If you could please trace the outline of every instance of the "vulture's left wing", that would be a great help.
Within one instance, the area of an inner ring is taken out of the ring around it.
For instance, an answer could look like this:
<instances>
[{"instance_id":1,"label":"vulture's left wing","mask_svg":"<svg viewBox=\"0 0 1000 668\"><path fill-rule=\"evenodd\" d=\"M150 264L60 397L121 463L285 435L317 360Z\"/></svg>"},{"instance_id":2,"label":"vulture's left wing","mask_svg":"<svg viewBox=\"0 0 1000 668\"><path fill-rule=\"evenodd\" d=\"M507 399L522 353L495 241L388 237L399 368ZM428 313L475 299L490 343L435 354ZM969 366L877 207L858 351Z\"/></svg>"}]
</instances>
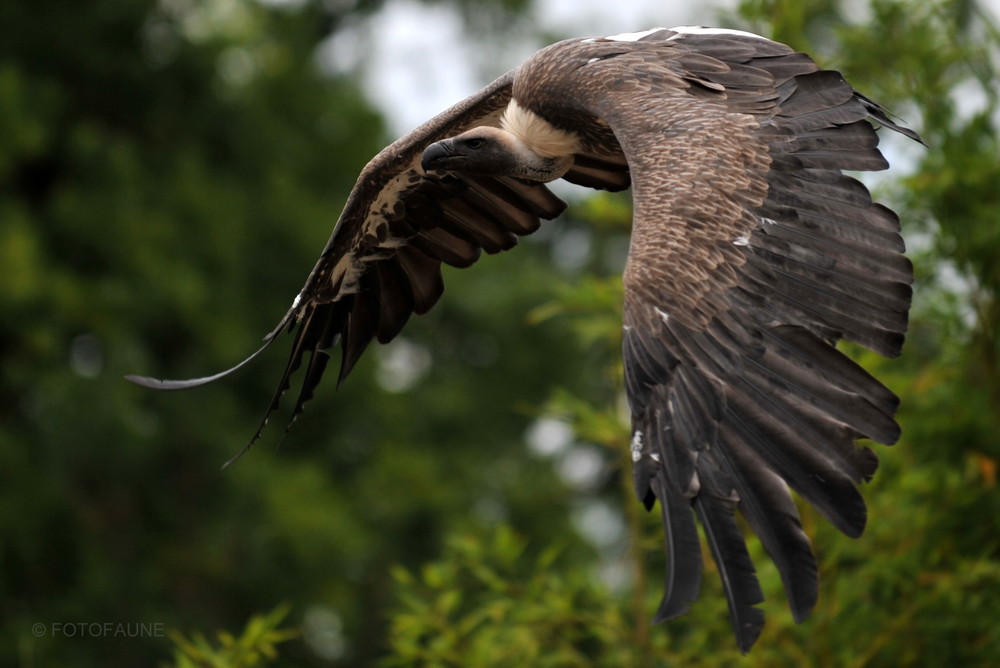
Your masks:
<instances>
[{"instance_id":1,"label":"vulture's left wing","mask_svg":"<svg viewBox=\"0 0 1000 668\"><path fill-rule=\"evenodd\" d=\"M543 185L508 178L450 173L425 173L420 164L422 151L431 143L481 125L496 126L510 98L512 77L510 72L384 149L362 171L327 245L294 303L256 353L231 369L211 376L186 380L166 380L130 375L130 381L155 389L185 389L218 380L244 366L273 343L283 330L294 331L291 354L275 393L258 428L241 455L257 439L290 383L290 376L305 363L305 376L290 420L296 418L320 381L329 359L328 348L339 343L342 353L338 381L343 381L373 338L385 344L398 334L411 315L428 312L443 292L441 263L463 268L475 263L483 250L491 254L514 247L518 236L536 231L542 219L551 219L563 211L566 205ZM582 156L579 164L567 178L586 185L618 190L629 186L625 164L609 164Z\"/></svg>"}]
</instances>

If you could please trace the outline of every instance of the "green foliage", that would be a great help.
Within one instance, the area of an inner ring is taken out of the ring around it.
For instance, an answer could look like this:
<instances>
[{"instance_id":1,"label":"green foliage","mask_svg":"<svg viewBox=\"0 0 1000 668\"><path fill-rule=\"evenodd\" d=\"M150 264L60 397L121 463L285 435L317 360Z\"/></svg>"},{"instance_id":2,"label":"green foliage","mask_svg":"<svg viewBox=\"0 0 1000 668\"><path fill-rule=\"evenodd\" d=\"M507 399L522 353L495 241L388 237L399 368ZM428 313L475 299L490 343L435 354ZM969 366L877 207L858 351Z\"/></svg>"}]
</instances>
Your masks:
<instances>
[{"instance_id":1,"label":"green foliage","mask_svg":"<svg viewBox=\"0 0 1000 668\"><path fill-rule=\"evenodd\" d=\"M811 619L797 627L784 607L780 579L758 544L750 545L765 590L768 625L750 657L738 659L718 583L709 571L702 600L682 619L650 629L663 569L659 517L644 512L631 493L619 356L621 267L628 236L629 198L602 194L587 199L509 254L484 258L470 271L447 271L447 294L429 315L411 320L400 344L371 350L339 392L325 384L290 434L281 439L281 413L256 449L222 474L217 469L252 434L284 361L280 350L225 383L183 395L150 394L120 380L126 372L198 376L239 360L287 307L327 237L360 167L388 141L381 121L350 78L325 75L314 57L322 38L381 6L379 0L345 3L47 1L0 3L0 517L0 664L9 665L132 666L222 656L244 646L274 665L449 665L919 666L1000 664L1000 496L997 491L1000 419L1000 214L996 28L969 0L749 1L729 23L772 34L840 69L862 90L911 122L929 147L884 138L894 169L870 185L901 214L917 268L916 301L906 348L899 361L851 351L901 396L902 441L880 452L884 465L867 491L871 525L861 540L847 540L805 507L802 518L821 558L821 600ZM153 622L184 629L234 628L254 618L240 636L116 638L32 634L32 625L77 622ZM493 37L526 4L521 0L458 4L481 40ZM557 418L575 431L559 451L530 455L524 434L538 418ZM579 512L596 504L622 525L622 535L608 544L587 539ZM580 452L598 452L601 470L586 483L575 482L564 471ZM259 616L285 599L294 603L297 639L285 635L283 609ZM399 359L409 375L391 376Z\"/></svg>"},{"instance_id":2,"label":"green foliage","mask_svg":"<svg viewBox=\"0 0 1000 668\"><path fill-rule=\"evenodd\" d=\"M298 630L279 628L290 611L290 606L282 605L264 615L255 615L248 622L241 635L237 637L225 631L218 632L215 646L199 631L186 638L180 631L173 630L167 633L175 647L173 667L178 668L249 668L271 664L278 656L277 645L299 636Z\"/></svg>"},{"instance_id":3,"label":"green foliage","mask_svg":"<svg viewBox=\"0 0 1000 668\"><path fill-rule=\"evenodd\" d=\"M563 666L626 666L631 653L629 643L635 631L621 614L612 595L584 571L571 569L555 545L546 545L536 557L528 554L528 542L503 525L487 537L464 535L449 541L440 560L422 567L417 575L403 568L394 569L399 607L393 615L389 638L393 653L383 666L476 666L499 665Z\"/></svg>"}]
</instances>

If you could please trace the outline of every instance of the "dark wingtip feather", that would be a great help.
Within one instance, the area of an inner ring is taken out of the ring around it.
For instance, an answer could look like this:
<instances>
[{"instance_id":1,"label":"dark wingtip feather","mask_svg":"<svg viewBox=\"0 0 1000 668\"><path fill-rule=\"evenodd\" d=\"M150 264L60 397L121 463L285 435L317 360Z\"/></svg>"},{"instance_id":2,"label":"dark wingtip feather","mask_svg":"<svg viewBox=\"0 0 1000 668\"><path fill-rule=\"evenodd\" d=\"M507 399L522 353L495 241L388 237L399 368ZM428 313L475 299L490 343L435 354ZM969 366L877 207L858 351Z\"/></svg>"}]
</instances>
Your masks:
<instances>
[{"instance_id":1,"label":"dark wingtip feather","mask_svg":"<svg viewBox=\"0 0 1000 668\"><path fill-rule=\"evenodd\" d=\"M264 424L265 426L267 421L266 418L264 422L250 441L236 454L223 463L219 470L225 470L232 464L243 456L259 438L262 432Z\"/></svg>"},{"instance_id":2,"label":"dark wingtip feather","mask_svg":"<svg viewBox=\"0 0 1000 668\"><path fill-rule=\"evenodd\" d=\"M302 329L293 347L293 351L277 388L254 434L246 445L239 452L224 463L221 468L224 470L241 457L259 440L273 413L278 410L281 396L290 388L290 377L300 366L303 349L301 344Z\"/></svg>"},{"instance_id":3,"label":"dark wingtip feather","mask_svg":"<svg viewBox=\"0 0 1000 668\"><path fill-rule=\"evenodd\" d=\"M140 386L157 390L169 391L189 389L211 383L230 375L247 365L256 358L274 342L273 332L260 348L238 364L228 369L213 375L198 378L179 380L158 379L150 377L131 374L124 376L126 380Z\"/></svg>"},{"instance_id":4,"label":"dark wingtip feather","mask_svg":"<svg viewBox=\"0 0 1000 668\"><path fill-rule=\"evenodd\" d=\"M783 480L751 451L739 434L726 431L718 449L720 460L731 478L739 498L739 508L753 532L757 535L778 569L794 619L798 624L808 616L818 600L818 566L810 548L809 540L802 528L798 511Z\"/></svg>"},{"instance_id":5,"label":"dark wingtip feather","mask_svg":"<svg viewBox=\"0 0 1000 668\"><path fill-rule=\"evenodd\" d=\"M304 405L313 395L313 390L318 383L326 364L328 357L325 351L334 341L344 321L345 313L339 301L320 305L312 304L306 307L298 321L298 327L289 357L278 385L254 434L245 447L223 464L222 468L225 469L247 452L261 436L272 414L278 410L281 398L291 385L291 377L301 365L305 352L310 351L311 357L305 379L290 420L289 426L302 411Z\"/></svg>"},{"instance_id":6,"label":"dark wingtip feather","mask_svg":"<svg viewBox=\"0 0 1000 668\"><path fill-rule=\"evenodd\" d=\"M735 520L735 501L715 496L708 490L703 490L695 499L694 506L704 529L707 540L717 566L727 599L732 627L740 650L745 654L759 637L764 625L764 614L756 605L764 601L764 597L743 537Z\"/></svg>"},{"instance_id":7,"label":"dark wingtip feather","mask_svg":"<svg viewBox=\"0 0 1000 668\"><path fill-rule=\"evenodd\" d=\"M326 350L319 348L312 352L309 366L294 407L291 417L285 427L285 434L289 432L294 423L304 410L305 404L313 398L315 389L318 385L328 363L330 356Z\"/></svg>"},{"instance_id":8,"label":"dark wingtip feather","mask_svg":"<svg viewBox=\"0 0 1000 668\"><path fill-rule=\"evenodd\" d=\"M187 389L200 386L211 382L230 373L232 369L222 373L212 376L201 378L182 380L174 380L160 379L132 374L125 375L124 379L137 385L151 389L158 390L176 390Z\"/></svg>"},{"instance_id":9,"label":"dark wingtip feather","mask_svg":"<svg viewBox=\"0 0 1000 668\"><path fill-rule=\"evenodd\" d=\"M264 343L254 352L242 361L234 366L221 372L208 376L193 379L175 380L159 379L133 374L124 375L124 379L141 386L157 390L179 390L188 389L211 383L228 376L252 362L274 343L278 335L286 325L293 323L297 307L293 304L279 322L263 339Z\"/></svg>"},{"instance_id":10,"label":"dark wingtip feather","mask_svg":"<svg viewBox=\"0 0 1000 668\"><path fill-rule=\"evenodd\" d=\"M358 309L354 309L349 317L349 323L346 330L341 338L342 353L341 358L341 364L336 384L338 389L350 373L371 341L374 327L370 319L365 320L363 315L358 313Z\"/></svg>"},{"instance_id":11,"label":"dark wingtip feather","mask_svg":"<svg viewBox=\"0 0 1000 668\"><path fill-rule=\"evenodd\" d=\"M651 482L653 490L660 502L665 533L666 546L668 558L664 597L652 621L656 624L685 614L699 595L702 569L701 553L698 535L689 501L683 495L669 491L669 485L663 475L656 475Z\"/></svg>"},{"instance_id":12,"label":"dark wingtip feather","mask_svg":"<svg viewBox=\"0 0 1000 668\"><path fill-rule=\"evenodd\" d=\"M855 95L861 102L869 113L870 117L880 124L913 140L927 147L927 145L917 133L911 129L898 124L892 119L893 115L883 107L866 96L856 92Z\"/></svg>"}]
</instances>

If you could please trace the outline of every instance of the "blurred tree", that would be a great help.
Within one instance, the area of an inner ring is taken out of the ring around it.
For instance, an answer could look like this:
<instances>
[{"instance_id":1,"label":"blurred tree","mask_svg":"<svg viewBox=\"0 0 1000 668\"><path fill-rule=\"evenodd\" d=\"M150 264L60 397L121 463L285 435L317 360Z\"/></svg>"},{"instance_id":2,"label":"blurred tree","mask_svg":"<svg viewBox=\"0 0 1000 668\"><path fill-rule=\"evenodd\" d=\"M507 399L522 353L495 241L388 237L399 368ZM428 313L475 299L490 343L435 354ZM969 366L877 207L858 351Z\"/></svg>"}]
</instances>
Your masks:
<instances>
[{"instance_id":1,"label":"blurred tree","mask_svg":"<svg viewBox=\"0 0 1000 668\"><path fill-rule=\"evenodd\" d=\"M288 653L298 663L338 657L364 665L381 650L390 563L415 564L436 554L446 527L509 518L531 533L566 534L560 483L544 461L517 466L528 412L511 420L510 406L534 406L544 398L546 379L580 376L558 326L532 329L535 347L515 355L525 310L545 297L545 243L534 244L505 265L483 261L482 271L386 355L431 360L428 368L405 382L383 378L392 360L368 360L336 397L331 386L275 455L280 426L237 466L220 475L217 467L244 444L266 403L282 361L277 355L218 391L168 397L138 391L120 378L137 370L194 376L229 364L253 348L294 296L327 236L358 171L387 141L381 122L349 78L325 76L315 58L317 44L352 12L370 11L379 3L270 5L247 2L101 0L87 4L47 0L0 6L0 257L4 279L0 292L2 491L0 663L142 666L171 652L167 639L53 636L53 624L108 621L159 622L167 628L230 628L281 600L295 600L297 619L314 620L315 633ZM30 633L34 623L49 630L39 638Z\"/></svg>"},{"instance_id":2,"label":"blurred tree","mask_svg":"<svg viewBox=\"0 0 1000 668\"><path fill-rule=\"evenodd\" d=\"M0 5L0 509L0 663L15 665L134 666L171 658L168 637L69 637L56 623L155 622L180 631L230 629L288 599L303 637L278 645L276 665L367 665L388 654L393 665L501 663L510 655L553 665L722 665L735 657L722 599L709 591L691 615L663 627L645 628L659 594L661 531L628 492L618 380L619 272L628 229L627 199L597 195L511 252L446 276L447 295L431 314L411 321L402 340L369 354L339 393L327 385L286 438L275 424L255 450L221 475L217 469L253 431L283 361L280 351L222 385L172 397L146 393L120 380L129 371L195 376L227 366L254 348L300 287L359 169L390 138L350 78L323 74L314 56L320 40L383 3L256 3L249 1L44 0ZM804 519L820 554L823 583L819 608L798 628L781 605L780 580L759 549L754 553L769 600L769 626L745 665L988 665L1000 663L997 493L999 229L996 65L1000 44L994 25L968 0L876 0L866 5L828 1L747 0L728 25L746 25L805 49L906 118L924 135L929 151L887 141L896 170L873 185L901 214L917 260L919 283L911 333L902 360L884 362L859 353L902 396L903 441L890 452L868 493L873 521L865 538L849 542L806 511ZM480 36L489 36L527 5L521 0L457 3ZM576 435L537 434L566 420ZM527 455L524 433L532 425L534 448Z\"/></svg>"}]
</instances>

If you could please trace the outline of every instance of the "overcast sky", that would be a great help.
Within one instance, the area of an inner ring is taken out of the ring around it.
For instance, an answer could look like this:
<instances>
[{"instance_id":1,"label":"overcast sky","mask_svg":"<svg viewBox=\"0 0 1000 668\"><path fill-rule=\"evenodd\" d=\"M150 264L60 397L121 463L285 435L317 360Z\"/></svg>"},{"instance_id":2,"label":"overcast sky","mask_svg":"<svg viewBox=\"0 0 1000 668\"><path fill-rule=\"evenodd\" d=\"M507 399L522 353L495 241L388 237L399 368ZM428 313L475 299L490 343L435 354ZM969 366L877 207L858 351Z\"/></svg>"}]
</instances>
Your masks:
<instances>
[{"instance_id":1,"label":"overcast sky","mask_svg":"<svg viewBox=\"0 0 1000 668\"><path fill-rule=\"evenodd\" d=\"M324 64L332 70L353 71L360 65L363 84L372 101L386 114L393 137L403 135L421 123L482 87L490 78L516 66L543 44L531 41L530 37L514 42L503 52L484 51L468 40L461 18L446 4L435 5L413 0L391 0L374 16L332 39L320 54ZM613 34L641 30L657 26L698 25L718 25L720 12L734 8L737 0L703 0L687 2L658 0L535 0L531 9L532 23L542 31L566 37ZM980 0L982 4L1000 18L1000 0ZM274 3L295 2L300 0L261 0Z\"/></svg>"},{"instance_id":2,"label":"overcast sky","mask_svg":"<svg viewBox=\"0 0 1000 668\"><path fill-rule=\"evenodd\" d=\"M360 65L365 88L372 99L387 116L393 135L401 135L485 85L490 78L516 66L542 44L525 39L499 54L491 50L487 55L468 41L461 18L448 5L432 5L414 0L393 0L373 17L351 30L342 32L324 48L321 58L330 69L349 71ZM661 0L630 0L626 2L610 2L606 0L536 0L532 9L532 23L542 31L567 36L609 35L660 26L716 23L719 8L734 6L735 0L704 0L700 2L665 2Z\"/></svg>"}]
</instances>

